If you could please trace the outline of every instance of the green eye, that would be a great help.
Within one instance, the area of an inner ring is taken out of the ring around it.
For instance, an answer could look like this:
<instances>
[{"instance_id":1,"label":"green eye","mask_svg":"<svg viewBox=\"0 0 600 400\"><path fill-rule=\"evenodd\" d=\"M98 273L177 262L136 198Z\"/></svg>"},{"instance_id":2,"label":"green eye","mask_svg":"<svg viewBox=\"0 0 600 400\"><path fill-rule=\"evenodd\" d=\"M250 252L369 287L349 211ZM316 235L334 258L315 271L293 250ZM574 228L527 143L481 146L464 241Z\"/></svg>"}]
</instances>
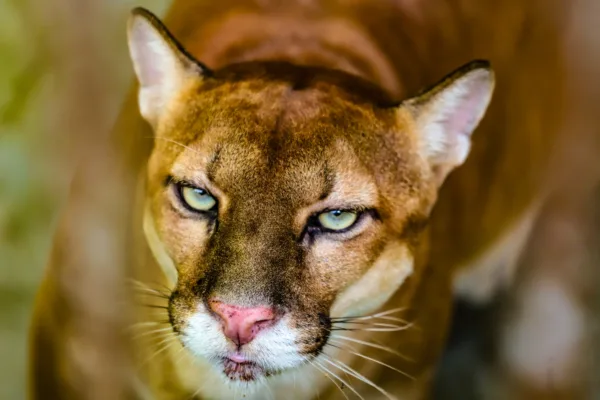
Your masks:
<instances>
[{"instance_id":1,"label":"green eye","mask_svg":"<svg viewBox=\"0 0 600 400\"><path fill-rule=\"evenodd\" d=\"M186 186L182 186L180 189L181 196L186 205L193 210L202 212L206 211L210 211L216 204L216 199L203 189Z\"/></svg>"},{"instance_id":2,"label":"green eye","mask_svg":"<svg viewBox=\"0 0 600 400\"><path fill-rule=\"evenodd\" d=\"M323 228L334 231L340 231L350 227L355 223L358 218L357 213L352 211L333 210L320 214L318 217L319 222Z\"/></svg>"}]
</instances>

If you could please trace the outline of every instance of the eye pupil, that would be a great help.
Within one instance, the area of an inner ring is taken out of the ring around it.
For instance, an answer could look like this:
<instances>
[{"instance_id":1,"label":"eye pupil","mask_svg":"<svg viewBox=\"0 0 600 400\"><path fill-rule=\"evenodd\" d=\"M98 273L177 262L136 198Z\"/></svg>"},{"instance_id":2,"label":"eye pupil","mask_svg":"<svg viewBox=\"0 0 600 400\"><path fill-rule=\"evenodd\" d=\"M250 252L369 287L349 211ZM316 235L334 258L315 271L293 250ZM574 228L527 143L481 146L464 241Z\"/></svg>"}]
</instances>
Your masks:
<instances>
[{"instance_id":1,"label":"eye pupil","mask_svg":"<svg viewBox=\"0 0 600 400\"><path fill-rule=\"evenodd\" d=\"M332 212L331 210L331 215L337 218L338 218L342 215L342 211L340 210L333 210Z\"/></svg>"}]
</instances>

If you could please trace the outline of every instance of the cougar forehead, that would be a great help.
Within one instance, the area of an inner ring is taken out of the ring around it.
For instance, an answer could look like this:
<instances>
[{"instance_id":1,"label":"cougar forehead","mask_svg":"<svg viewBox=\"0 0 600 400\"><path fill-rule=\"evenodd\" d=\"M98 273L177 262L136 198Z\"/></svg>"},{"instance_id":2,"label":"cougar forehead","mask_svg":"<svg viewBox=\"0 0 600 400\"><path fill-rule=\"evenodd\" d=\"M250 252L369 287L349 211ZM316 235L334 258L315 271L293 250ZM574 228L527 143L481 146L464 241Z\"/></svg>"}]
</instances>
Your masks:
<instances>
[{"instance_id":1,"label":"cougar forehead","mask_svg":"<svg viewBox=\"0 0 600 400\"><path fill-rule=\"evenodd\" d=\"M278 194L286 194L299 204L312 201L317 191L326 192L336 178L342 180L342 173L367 175L380 190L382 198L420 194L423 190L422 167L413 142L411 120L398 118L397 111L389 106L393 104L383 91L363 80L338 72L278 63L247 63L228 67L192 84L171 107L168 118L161 123L157 130L156 150L150 164L152 173L160 174L174 168L183 173L204 173L207 179L233 193L250 187L255 191L270 184ZM186 152L182 144L194 148L193 152ZM286 187L275 187L275 181Z\"/></svg>"}]
</instances>

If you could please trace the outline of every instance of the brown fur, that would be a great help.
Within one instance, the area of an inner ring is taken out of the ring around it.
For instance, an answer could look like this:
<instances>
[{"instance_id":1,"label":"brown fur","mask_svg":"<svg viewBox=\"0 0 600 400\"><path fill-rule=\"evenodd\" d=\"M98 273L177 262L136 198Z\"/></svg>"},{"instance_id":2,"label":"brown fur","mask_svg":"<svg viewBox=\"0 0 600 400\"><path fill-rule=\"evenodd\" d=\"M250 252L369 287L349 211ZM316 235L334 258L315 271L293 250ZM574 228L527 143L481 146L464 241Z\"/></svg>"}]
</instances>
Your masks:
<instances>
[{"instance_id":1,"label":"brown fur","mask_svg":"<svg viewBox=\"0 0 600 400\"><path fill-rule=\"evenodd\" d=\"M146 191L157 231L179 269L179 283L170 304L174 329L180 329L198 301L214 297L253 306L266 302L295 310L295 323L309 327L304 332L306 354L318 352L322 345L309 345L308 338L326 339L327 327L319 326L318 313L327 314L338 293L362 276L377 261L386 262L394 245L405 244L416 258L415 271L388 304L410 308L403 316L419 327L402 332L378 334L372 338L405 354L411 361L363 348L359 350L414 376L417 382L348 354L339 358L393 394L411 393L423 397L443 344L450 314L452 273L482 252L536 199L560 116L557 112L562 81L554 45L536 46L542 36L548 44L553 33L536 3L509 2L492 6L474 2L426 2L407 13L393 1L258 2L233 0L216 2L175 2L165 22L189 53L216 71L212 77L191 83L155 131L157 137L148 166ZM496 70L499 88L487 118L474 136L473 149L465 165L446 180L426 231L423 227L436 198L437 184L419 155L414 120L409 108L398 111L393 105L472 58L491 58ZM344 243L343 253L330 244L301 253L302 221L331 192L365 196L362 202L377 211L360 234ZM209 242L215 223L194 221L181 217L167 179L174 172L188 180L214 186L213 194L219 194L219 235ZM147 367L148 385L159 398L191 396L189 378L182 370L191 367L167 351ZM135 103L131 98L118 125L116 139L133 169L141 171L150 154L150 131L133 110ZM142 242L135 277L144 282L164 280ZM367 398L378 392L364 383L352 385ZM330 68L357 74L360 78L334 71ZM334 385L327 393L339 396ZM141 351L151 353L157 348L152 346ZM537 74L542 62L546 72ZM477 16L465 23L465 15ZM490 25L487 13L496 21Z\"/></svg>"}]
</instances>

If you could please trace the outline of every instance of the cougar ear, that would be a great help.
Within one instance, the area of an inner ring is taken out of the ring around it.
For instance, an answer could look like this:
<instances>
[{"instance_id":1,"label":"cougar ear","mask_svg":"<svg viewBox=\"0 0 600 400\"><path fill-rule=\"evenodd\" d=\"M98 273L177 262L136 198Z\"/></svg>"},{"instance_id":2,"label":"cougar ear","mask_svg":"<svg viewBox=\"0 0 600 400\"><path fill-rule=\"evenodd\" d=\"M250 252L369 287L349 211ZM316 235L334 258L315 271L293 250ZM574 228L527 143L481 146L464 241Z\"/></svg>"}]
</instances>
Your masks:
<instances>
[{"instance_id":1,"label":"cougar ear","mask_svg":"<svg viewBox=\"0 0 600 400\"><path fill-rule=\"evenodd\" d=\"M420 95L402 103L401 107L407 109L414 119L416 126L419 144L419 150L422 156L428 161L436 179L440 185L452 170L463 163L467 157L470 149L471 135L483 117L491 99L494 87L494 75L488 62L476 60L458 69L447 76L434 86Z\"/></svg>"},{"instance_id":2,"label":"cougar ear","mask_svg":"<svg viewBox=\"0 0 600 400\"><path fill-rule=\"evenodd\" d=\"M128 41L130 54L140 87L139 92L139 105L142 116L154 126L160 118L163 111L170 101L184 86L190 79L203 77L209 72L207 68L188 54L156 16L149 11L142 8L135 8L132 12L128 24Z\"/></svg>"}]
</instances>

